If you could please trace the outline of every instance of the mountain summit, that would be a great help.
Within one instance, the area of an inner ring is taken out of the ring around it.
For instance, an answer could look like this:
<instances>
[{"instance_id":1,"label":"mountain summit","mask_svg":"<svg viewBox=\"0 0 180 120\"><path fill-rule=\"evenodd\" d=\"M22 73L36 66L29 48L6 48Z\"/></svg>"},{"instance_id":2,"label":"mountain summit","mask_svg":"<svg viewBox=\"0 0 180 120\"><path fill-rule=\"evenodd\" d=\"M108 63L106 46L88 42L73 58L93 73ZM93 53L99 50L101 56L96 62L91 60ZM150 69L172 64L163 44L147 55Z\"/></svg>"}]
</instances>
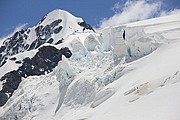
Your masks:
<instances>
[{"instance_id":1,"label":"mountain summit","mask_svg":"<svg viewBox=\"0 0 180 120\"><path fill-rule=\"evenodd\" d=\"M13 55L24 52L25 51L29 51L35 49L36 49L40 46L45 43L49 43L55 45L62 43L64 39L65 39L70 35L76 32L83 32L90 31L94 31L92 27L83 20L83 19L75 17L66 11L57 9L51 12L42 18L42 20L36 25L34 27L19 31L9 38L8 38L5 40L0 48L0 66L3 66L8 58Z\"/></svg>"}]
</instances>

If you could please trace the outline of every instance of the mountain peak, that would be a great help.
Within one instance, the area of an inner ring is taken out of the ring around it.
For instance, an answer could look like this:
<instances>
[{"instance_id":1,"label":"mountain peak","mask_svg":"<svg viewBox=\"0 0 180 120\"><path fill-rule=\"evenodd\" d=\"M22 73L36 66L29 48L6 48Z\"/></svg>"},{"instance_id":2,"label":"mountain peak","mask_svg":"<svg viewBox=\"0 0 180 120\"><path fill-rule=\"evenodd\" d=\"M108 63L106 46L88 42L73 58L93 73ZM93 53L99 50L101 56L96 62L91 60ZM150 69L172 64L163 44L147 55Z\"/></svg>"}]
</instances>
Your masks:
<instances>
[{"instance_id":1,"label":"mountain peak","mask_svg":"<svg viewBox=\"0 0 180 120\"><path fill-rule=\"evenodd\" d=\"M7 59L11 56L22 52L31 50L36 49L45 43L47 43L55 45L62 43L65 38L72 34L76 32L86 32L86 30L92 32L94 31L92 27L88 24L81 18L78 18L74 16L68 12L64 10L56 9L44 16L40 22L35 26L26 30L22 30L17 32L9 38L5 39L3 42L3 43L0 48L0 66L4 65L5 64Z\"/></svg>"},{"instance_id":2,"label":"mountain peak","mask_svg":"<svg viewBox=\"0 0 180 120\"><path fill-rule=\"evenodd\" d=\"M80 22L84 21L83 20L82 18L78 18L74 16L70 13L64 10L58 9L56 9L50 12L45 16L43 18L40 23L43 25L46 24L50 24L48 23L55 21L53 20L62 19L65 21Z\"/></svg>"}]
</instances>

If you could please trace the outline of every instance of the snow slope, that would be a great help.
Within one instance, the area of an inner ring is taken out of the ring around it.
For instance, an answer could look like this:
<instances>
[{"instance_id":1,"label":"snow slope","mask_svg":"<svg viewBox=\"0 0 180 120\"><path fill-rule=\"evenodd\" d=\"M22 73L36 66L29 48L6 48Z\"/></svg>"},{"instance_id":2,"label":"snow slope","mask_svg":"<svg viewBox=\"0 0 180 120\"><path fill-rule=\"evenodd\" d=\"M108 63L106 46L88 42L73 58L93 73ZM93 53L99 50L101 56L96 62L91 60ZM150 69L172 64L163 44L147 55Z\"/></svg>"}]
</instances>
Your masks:
<instances>
[{"instance_id":1,"label":"snow slope","mask_svg":"<svg viewBox=\"0 0 180 120\"><path fill-rule=\"evenodd\" d=\"M163 46L156 51L152 54L138 61L131 64L124 69L132 69L132 71L126 74L120 78L115 82L107 87L107 89L117 89L116 93L108 100L97 108L92 110L91 110L81 118L88 118L88 120L98 120L96 119L111 120L109 119L117 120L121 119L128 120L136 119L141 120L145 120L143 119L150 120L154 119L157 120L176 120L180 119L179 113L180 109L180 105L178 101L180 100L179 91L180 80L179 76L180 76L179 70L180 62L179 64L180 56L177 54L179 50L180 42L174 42L169 45Z\"/></svg>"},{"instance_id":2,"label":"snow slope","mask_svg":"<svg viewBox=\"0 0 180 120\"><path fill-rule=\"evenodd\" d=\"M83 33L79 32L76 32L66 37L63 43L58 45L52 45L58 49L65 46L69 47L73 54L71 58L67 58L63 57L54 70L47 74L39 76L30 76L23 79L18 88L13 95L4 106L0 108L0 119L5 120L9 119L12 120L16 119L21 120L96 120L130 120L134 119L143 120L179 120L180 102L179 104L180 96L179 92L180 90L180 56L178 53L180 50L180 36L179 15L174 15L132 23L126 25L107 28L100 34L87 31ZM123 37L124 30L126 33L125 40ZM50 18L53 18L53 14Z\"/></svg>"}]
</instances>

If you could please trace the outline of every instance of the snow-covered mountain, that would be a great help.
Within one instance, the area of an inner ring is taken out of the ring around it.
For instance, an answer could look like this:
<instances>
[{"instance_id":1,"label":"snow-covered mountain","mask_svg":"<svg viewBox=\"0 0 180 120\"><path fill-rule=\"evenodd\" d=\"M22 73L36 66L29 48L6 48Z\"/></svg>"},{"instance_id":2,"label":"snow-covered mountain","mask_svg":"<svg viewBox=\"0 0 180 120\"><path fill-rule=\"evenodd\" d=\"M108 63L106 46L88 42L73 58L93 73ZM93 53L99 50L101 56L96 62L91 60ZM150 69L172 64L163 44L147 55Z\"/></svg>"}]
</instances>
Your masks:
<instances>
[{"instance_id":1,"label":"snow-covered mountain","mask_svg":"<svg viewBox=\"0 0 180 120\"><path fill-rule=\"evenodd\" d=\"M21 81L21 77L26 77L36 75L40 75L51 72L53 68L57 66L59 59L60 61L63 53L66 57L70 57L72 53L69 49L65 47L59 50L52 46L57 45L64 42L67 37L77 32L94 31L92 27L80 18L75 17L69 13L65 11L61 10L54 10L46 16L35 26L26 30L22 30L17 32L11 37L4 40L0 48L0 75L3 86L0 92L1 99L0 100L0 106L4 105L8 99L18 87ZM45 46L42 46L46 43L49 43Z\"/></svg>"},{"instance_id":2,"label":"snow-covered mountain","mask_svg":"<svg viewBox=\"0 0 180 120\"><path fill-rule=\"evenodd\" d=\"M13 55L26 51L29 51L37 48L43 44L45 43L49 43L55 45L62 43L68 36L75 33L76 32L80 32L88 30L93 30L93 28L88 24L80 18L75 17L69 13L65 11L57 9L51 12L42 18L42 19L38 24L31 28L29 28L26 30L22 30L17 32L11 37L4 40L3 44L0 49L0 66L3 66L8 58Z\"/></svg>"},{"instance_id":3,"label":"snow-covered mountain","mask_svg":"<svg viewBox=\"0 0 180 120\"><path fill-rule=\"evenodd\" d=\"M92 27L80 18L75 17L66 11L60 10L55 10L46 15L36 26L17 32L11 37L4 40L0 48L0 107L0 119L3 120L94 120L130 120L134 119L143 120L179 120L180 102L179 104L180 96L179 92L180 90L180 56L178 52L180 49L180 15L174 15L147 20L137 22L113 27L107 27L98 33L94 31Z\"/></svg>"}]
</instances>

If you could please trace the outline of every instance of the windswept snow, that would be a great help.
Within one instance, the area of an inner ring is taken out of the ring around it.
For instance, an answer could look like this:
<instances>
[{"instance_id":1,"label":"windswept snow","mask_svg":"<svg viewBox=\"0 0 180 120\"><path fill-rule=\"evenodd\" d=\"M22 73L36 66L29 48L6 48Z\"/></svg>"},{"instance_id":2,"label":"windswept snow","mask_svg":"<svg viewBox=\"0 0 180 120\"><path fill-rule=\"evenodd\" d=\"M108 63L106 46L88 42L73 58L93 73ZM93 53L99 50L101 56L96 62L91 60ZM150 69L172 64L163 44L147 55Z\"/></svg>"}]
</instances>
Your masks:
<instances>
[{"instance_id":1,"label":"windswept snow","mask_svg":"<svg viewBox=\"0 0 180 120\"><path fill-rule=\"evenodd\" d=\"M140 21L126 24L126 25L130 27L145 26L149 26L159 24L173 22L177 23L176 22L178 21L179 23L180 19L180 14L176 14L174 15L164 16L162 17L154 18Z\"/></svg>"},{"instance_id":2,"label":"windswept snow","mask_svg":"<svg viewBox=\"0 0 180 120\"><path fill-rule=\"evenodd\" d=\"M168 32L163 32L162 35L163 36L167 39L171 40L175 39L173 40L178 39L176 40L180 39L180 29L174 29L176 30L166 31Z\"/></svg>"},{"instance_id":3,"label":"windswept snow","mask_svg":"<svg viewBox=\"0 0 180 120\"><path fill-rule=\"evenodd\" d=\"M146 33L151 33L164 31L168 30L172 30L180 28L180 22L178 21L176 22L172 22L159 24L151 26L146 27L145 30Z\"/></svg>"}]
</instances>

